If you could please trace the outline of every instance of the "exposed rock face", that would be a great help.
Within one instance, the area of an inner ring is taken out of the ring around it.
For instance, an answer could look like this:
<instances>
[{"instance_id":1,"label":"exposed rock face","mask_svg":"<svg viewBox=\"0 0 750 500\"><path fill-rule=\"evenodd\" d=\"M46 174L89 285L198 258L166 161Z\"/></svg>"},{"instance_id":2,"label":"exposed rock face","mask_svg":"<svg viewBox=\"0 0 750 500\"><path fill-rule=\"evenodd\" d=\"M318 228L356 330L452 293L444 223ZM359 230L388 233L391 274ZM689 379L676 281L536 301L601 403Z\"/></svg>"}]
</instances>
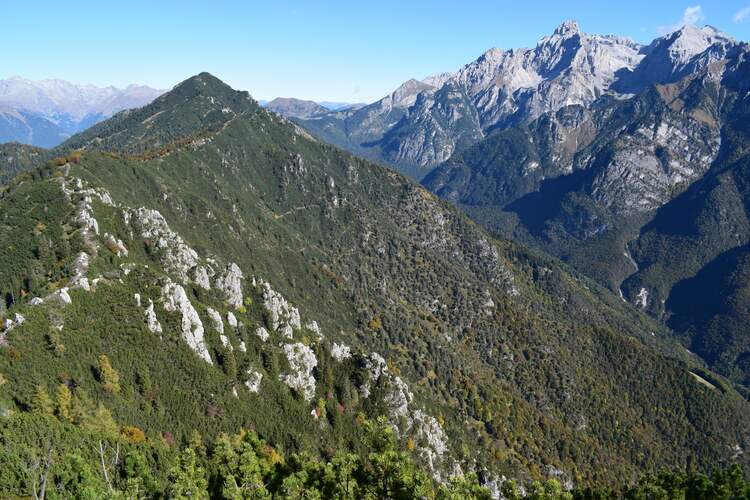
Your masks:
<instances>
[{"instance_id":1,"label":"exposed rock face","mask_svg":"<svg viewBox=\"0 0 750 500\"><path fill-rule=\"evenodd\" d=\"M292 373L288 374L280 374L279 379L302 395L306 401L311 401L315 394L315 379L312 374L313 370L317 365L317 359L311 348L302 343L295 343L293 344L284 344L283 350L289 362Z\"/></svg>"},{"instance_id":2,"label":"exposed rock face","mask_svg":"<svg viewBox=\"0 0 750 500\"><path fill-rule=\"evenodd\" d=\"M176 311L182 313L181 329L182 327L182 337L189 346L192 349L203 359L212 365L212 361L204 340L204 328L201 320L197 312L189 300L182 286L169 281L162 289L162 295L164 302L164 308L168 311Z\"/></svg>"},{"instance_id":3,"label":"exposed rock face","mask_svg":"<svg viewBox=\"0 0 750 500\"><path fill-rule=\"evenodd\" d=\"M206 311L209 317L213 322L213 326L215 330L221 334L225 333L224 332L224 324L220 313L213 309L207 306Z\"/></svg>"},{"instance_id":4,"label":"exposed rock face","mask_svg":"<svg viewBox=\"0 0 750 500\"><path fill-rule=\"evenodd\" d=\"M235 263L230 263L219 276L216 277L215 284L216 288L226 293L227 301L236 308L242 306L243 302L242 285L243 274L240 268Z\"/></svg>"},{"instance_id":5,"label":"exposed rock face","mask_svg":"<svg viewBox=\"0 0 750 500\"><path fill-rule=\"evenodd\" d=\"M144 313L145 313L149 330L155 333L160 333L163 331L161 325L158 320L154 310L154 305L153 301L149 298L149 306L145 309Z\"/></svg>"},{"instance_id":6,"label":"exposed rock face","mask_svg":"<svg viewBox=\"0 0 750 500\"><path fill-rule=\"evenodd\" d=\"M81 203L79 205L75 220L82 225L84 229L98 235L99 233L98 221L93 217L93 213L91 205L92 201L91 196L85 196Z\"/></svg>"},{"instance_id":7,"label":"exposed rock face","mask_svg":"<svg viewBox=\"0 0 750 500\"><path fill-rule=\"evenodd\" d=\"M262 291L265 307L270 313L274 330L279 330L280 325L285 325L297 329L301 329L301 321L299 311L296 307L290 305L282 295L272 289L269 283L261 280L260 284Z\"/></svg>"},{"instance_id":8,"label":"exposed rock face","mask_svg":"<svg viewBox=\"0 0 750 500\"><path fill-rule=\"evenodd\" d=\"M73 264L73 275L69 281L69 285L74 288L79 287L88 291L90 288L88 280L85 275L89 267L89 255L85 252L80 252Z\"/></svg>"},{"instance_id":9,"label":"exposed rock face","mask_svg":"<svg viewBox=\"0 0 750 500\"><path fill-rule=\"evenodd\" d=\"M162 215L157 211L141 207L132 211L132 222L149 246L155 250L161 252L161 262L165 269L174 275L186 285L188 281L188 271L198 264L198 257L196 252L185 243L181 236L172 230ZM125 211L126 224L130 221L131 211Z\"/></svg>"},{"instance_id":10,"label":"exposed rock face","mask_svg":"<svg viewBox=\"0 0 750 500\"><path fill-rule=\"evenodd\" d=\"M211 287L208 270L207 266L199 266L195 268L194 277L194 282L199 286L206 290L210 290ZM210 275L213 276L213 270Z\"/></svg>"},{"instance_id":11,"label":"exposed rock face","mask_svg":"<svg viewBox=\"0 0 750 500\"><path fill-rule=\"evenodd\" d=\"M235 315L230 311L231 312L227 312L227 320L229 324L232 328L237 328L238 326L238 321Z\"/></svg>"},{"instance_id":12,"label":"exposed rock face","mask_svg":"<svg viewBox=\"0 0 750 500\"><path fill-rule=\"evenodd\" d=\"M260 389L262 379L264 375L251 369L247 371L247 379L245 383L250 393L258 393Z\"/></svg>"},{"instance_id":13,"label":"exposed rock face","mask_svg":"<svg viewBox=\"0 0 750 500\"><path fill-rule=\"evenodd\" d=\"M132 85L122 89L112 87L98 88L91 85L77 85L61 80L47 80L33 81L18 77L14 77L6 80L0 80L0 103L12 109L23 111L39 117L55 125L67 135L78 132L99 121L112 115L121 110L141 106L149 102L164 92L144 86ZM48 148L56 144L44 144Z\"/></svg>"},{"instance_id":14,"label":"exposed rock face","mask_svg":"<svg viewBox=\"0 0 750 500\"><path fill-rule=\"evenodd\" d=\"M306 118L329 112L329 109L322 106L313 101L309 101L292 98L277 98L266 104L266 108L288 117L295 117Z\"/></svg>"},{"instance_id":15,"label":"exposed rock face","mask_svg":"<svg viewBox=\"0 0 750 500\"><path fill-rule=\"evenodd\" d=\"M630 215L658 208L673 197L675 185L692 182L704 174L717 157L721 142L718 121L709 120L703 121L671 115L667 115L651 124L644 124L629 134L620 135L615 146L617 148L604 168L599 171L591 184L591 194L596 201L609 208L617 215Z\"/></svg>"},{"instance_id":16,"label":"exposed rock face","mask_svg":"<svg viewBox=\"0 0 750 500\"><path fill-rule=\"evenodd\" d=\"M431 470L435 471L437 480L446 479L440 477L436 461L448 458L448 439L438 421L419 408L412 408L415 404L413 394L406 383L399 377L393 374L382 357L376 353L372 353L366 363L369 374L369 379L360 389L361 397L369 397L373 385L385 383L392 390L384 396L384 401L389 409L389 422L398 435L412 436L415 441L426 445L419 445L419 451L422 456L430 465Z\"/></svg>"},{"instance_id":17,"label":"exposed rock face","mask_svg":"<svg viewBox=\"0 0 750 500\"><path fill-rule=\"evenodd\" d=\"M259 327L256 331L256 335L262 339L263 341L267 341L269 337L269 334L267 330L263 327Z\"/></svg>"},{"instance_id":18,"label":"exposed rock face","mask_svg":"<svg viewBox=\"0 0 750 500\"><path fill-rule=\"evenodd\" d=\"M351 351L349 346L342 344L333 343L331 350L331 356L335 359L340 362L351 357Z\"/></svg>"}]
</instances>

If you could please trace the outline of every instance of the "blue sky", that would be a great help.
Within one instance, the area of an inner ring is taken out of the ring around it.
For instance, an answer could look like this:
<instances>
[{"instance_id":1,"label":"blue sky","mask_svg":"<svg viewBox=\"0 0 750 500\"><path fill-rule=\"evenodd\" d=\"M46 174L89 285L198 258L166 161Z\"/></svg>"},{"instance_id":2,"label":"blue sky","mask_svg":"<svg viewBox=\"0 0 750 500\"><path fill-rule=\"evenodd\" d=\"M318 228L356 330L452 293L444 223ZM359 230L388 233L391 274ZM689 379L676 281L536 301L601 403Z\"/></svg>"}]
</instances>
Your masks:
<instances>
[{"instance_id":1,"label":"blue sky","mask_svg":"<svg viewBox=\"0 0 750 500\"><path fill-rule=\"evenodd\" d=\"M600 1L440 1L324 1L300 0L252 1L132 0L120 2L8 0L3 7L3 28L0 33L3 50L2 79L17 75L34 80L56 78L101 86L137 83L166 89L201 71L209 71L232 86L247 91L260 100L279 96L331 101L372 102L389 93L405 80L458 69L493 46L505 49L531 46L565 20L575 19L586 33L616 33L645 43L688 20L700 26L709 24L740 40L750 41L750 0L687 2L664 0L618 2L615 9Z\"/></svg>"}]
</instances>

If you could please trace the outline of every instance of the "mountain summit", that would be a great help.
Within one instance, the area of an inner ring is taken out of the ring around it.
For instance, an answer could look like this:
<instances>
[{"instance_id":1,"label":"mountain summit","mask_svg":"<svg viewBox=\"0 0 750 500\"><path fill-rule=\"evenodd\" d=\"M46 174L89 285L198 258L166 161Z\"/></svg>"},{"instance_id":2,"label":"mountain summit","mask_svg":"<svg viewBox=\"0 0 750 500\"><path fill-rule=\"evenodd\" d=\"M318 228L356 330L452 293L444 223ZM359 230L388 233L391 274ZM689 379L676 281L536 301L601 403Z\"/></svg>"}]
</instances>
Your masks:
<instances>
[{"instance_id":1,"label":"mountain summit","mask_svg":"<svg viewBox=\"0 0 750 500\"><path fill-rule=\"evenodd\" d=\"M358 110L313 117L298 121L320 138L405 172L419 179L436 165L495 131L531 121L547 113L575 104L587 106L605 94L622 99L654 83L667 83L704 68L735 50L741 44L711 27L701 29L689 25L646 46L635 43L632 39L610 35L590 35L580 31L575 21L567 21L533 47L506 51L493 48L455 73L448 73L418 81L411 80L382 100Z\"/></svg>"}]
</instances>

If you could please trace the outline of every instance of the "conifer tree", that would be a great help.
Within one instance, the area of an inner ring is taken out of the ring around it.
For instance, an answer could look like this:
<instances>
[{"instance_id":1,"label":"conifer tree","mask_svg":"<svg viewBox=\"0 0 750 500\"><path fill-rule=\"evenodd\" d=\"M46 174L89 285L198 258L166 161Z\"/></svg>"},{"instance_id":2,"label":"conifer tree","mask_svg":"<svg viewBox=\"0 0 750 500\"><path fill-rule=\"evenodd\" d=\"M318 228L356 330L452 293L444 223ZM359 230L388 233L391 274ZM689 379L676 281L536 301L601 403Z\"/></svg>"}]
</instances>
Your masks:
<instances>
[{"instance_id":1,"label":"conifer tree","mask_svg":"<svg viewBox=\"0 0 750 500\"><path fill-rule=\"evenodd\" d=\"M33 411L47 415L54 415L55 409L55 403L47 391L41 386L37 386L31 405L32 412Z\"/></svg>"},{"instance_id":2,"label":"conifer tree","mask_svg":"<svg viewBox=\"0 0 750 500\"><path fill-rule=\"evenodd\" d=\"M115 369L111 365L107 355L101 355L99 358L99 374L100 380L103 385L103 389L108 392L120 392L119 379L119 375Z\"/></svg>"},{"instance_id":3,"label":"conifer tree","mask_svg":"<svg viewBox=\"0 0 750 500\"><path fill-rule=\"evenodd\" d=\"M171 498L182 500L208 499L207 487L207 483L204 470L196 464L196 456L193 450L186 448L179 458L178 464L170 469L171 481L169 496Z\"/></svg>"},{"instance_id":4,"label":"conifer tree","mask_svg":"<svg viewBox=\"0 0 750 500\"><path fill-rule=\"evenodd\" d=\"M64 384L60 384L58 387L57 396L57 416L62 420L69 423L72 423L74 419L72 409L72 400L73 398L72 393L68 387Z\"/></svg>"}]
</instances>

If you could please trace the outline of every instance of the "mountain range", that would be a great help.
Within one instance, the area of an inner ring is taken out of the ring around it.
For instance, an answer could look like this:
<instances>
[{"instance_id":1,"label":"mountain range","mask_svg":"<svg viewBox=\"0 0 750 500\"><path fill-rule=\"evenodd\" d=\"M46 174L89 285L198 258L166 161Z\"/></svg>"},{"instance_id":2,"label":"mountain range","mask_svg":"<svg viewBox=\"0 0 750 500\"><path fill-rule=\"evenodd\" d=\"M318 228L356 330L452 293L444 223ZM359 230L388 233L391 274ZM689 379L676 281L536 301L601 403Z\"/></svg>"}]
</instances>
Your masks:
<instances>
[{"instance_id":1,"label":"mountain range","mask_svg":"<svg viewBox=\"0 0 750 500\"><path fill-rule=\"evenodd\" d=\"M15 143L1 144L0 229L0 496L68 496L183 497L206 494L216 498L273 495L280 497L425 498L589 498L640 497L691 488L695 498L748 489L741 475L750 470L750 333L747 310L750 270L750 194L748 186L750 47L709 27L686 26L645 46L615 35L587 35L569 20L531 49L490 50L457 72L407 82L381 101L358 109L329 110L314 102L279 98L264 106L204 72L139 106L119 112L48 149ZM679 476L647 474L663 468L691 471ZM716 466L726 471L703 477Z\"/></svg>"},{"instance_id":2,"label":"mountain range","mask_svg":"<svg viewBox=\"0 0 750 500\"><path fill-rule=\"evenodd\" d=\"M508 50L493 48L458 71L439 74L420 81L410 80L380 101L356 110L334 113L305 120L304 125L319 138L407 173L419 180L434 167L459 151L498 131L539 118L543 114L573 105L588 106L604 95L624 99L654 83L665 83L695 72L739 49L740 44L711 27L700 29L690 25L670 35L657 39L648 46L637 44L632 39L609 35L589 35L580 31L575 21L568 21L559 26L552 35L542 38L536 47Z\"/></svg>"},{"instance_id":3,"label":"mountain range","mask_svg":"<svg viewBox=\"0 0 750 500\"><path fill-rule=\"evenodd\" d=\"M452 206L400 174L319 141L290 120L259 106L246 92L236 91L204 72L180 84L144 107L121 113L78 134L47 154L58 156L10 181L0 197L0 286L5 324L0 336L1 494L34 496L48 476L63 497L85 484L94 492L133 487L175 496L176 487L205 473L212 496L228 499L238 491L239 465L257 454L261 488L321 488L323 471L339 474L346 456L361 498L387 497L392 479L429 493L458 473L477 478L496 495L509 476L525 484L555 478L571 487L631 484L647 471L661 467L706 470L727 460L746 468L750 407L743 388L714 373L672 338L670 330L585 276L504 238L496 239ZM114 449L131 459L110 466L119 473L110 482L105 473ZM403 456L428 475L393 471ZM371 437L374 421L383 423L391 441ZM252 441L257 432L270 446Z\"/></svg>"},{"instance_id":4,"label":"mountain range","mask_svg":"<svg viewBox=\"0 0 750 500\"><path fill-rule=\"evenodd\" d=\"M748 203L745 170L749 44L730 38L714 28L687 25L644 46L624 37L582 34L575 22L569 20L533 48L505 51L493 48L459 71L407 82L383 100L358 110L294 119L313 135L421 179L425 187L461 207L470 217L497 232L565 261L674 329L685 346L705 359L715 369L741 383L750 384L750 333L742 305L745 289Z\"/></svg>"},{"instance_id":5,"label":"mountain range","mask_svg":"<svg viewBox=\"0 0 750 500\"><path fill-rule=\"evenodd\" d=\"M53 147L72 135L83 130L121 110L145 105L164 92L144 86L131 85L124 89L112 87L98 88L92 85L77 85L61 80L50 80L32 81L15 76L6 80L0 80L0 142L9 142L13 141L41 147Z\"/></svg>"}]
</instances>

